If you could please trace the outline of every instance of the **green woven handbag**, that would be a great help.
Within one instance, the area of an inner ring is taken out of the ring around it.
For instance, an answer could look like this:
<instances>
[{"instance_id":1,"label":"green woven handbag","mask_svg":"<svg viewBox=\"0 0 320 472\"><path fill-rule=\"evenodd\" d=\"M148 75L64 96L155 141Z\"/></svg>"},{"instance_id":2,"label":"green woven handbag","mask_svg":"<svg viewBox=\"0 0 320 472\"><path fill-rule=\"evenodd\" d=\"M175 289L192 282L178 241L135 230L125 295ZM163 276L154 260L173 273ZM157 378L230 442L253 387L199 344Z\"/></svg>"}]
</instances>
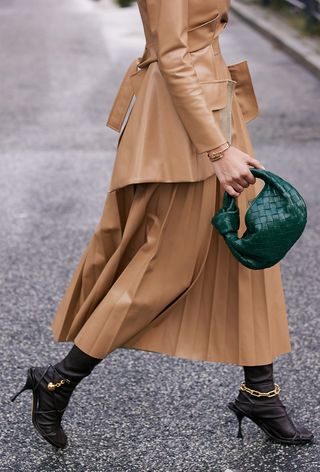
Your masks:
<instances>
[{"instance_id":1,"label":"green woven handbag","mask_svg":"<svg viewBox=\"0 0 320 472\"><path fill-rule=\"evenodd\" d=\"M224 238L233 255L245 266L252 269L262 269L273 266L285 255L302 234L307 221L307 209L305 201L296 189L287 181L270 171L254 168L249 168L253 175L264 180L265 185L256 197L249 202L249 208L246 212L245 217L246 232L238 239L237 231L240 225L239 209L236 203L236 198L231 196L225 190L223 200L223 207L211 218L211 223Z\"/></svg>"}]
</instances>

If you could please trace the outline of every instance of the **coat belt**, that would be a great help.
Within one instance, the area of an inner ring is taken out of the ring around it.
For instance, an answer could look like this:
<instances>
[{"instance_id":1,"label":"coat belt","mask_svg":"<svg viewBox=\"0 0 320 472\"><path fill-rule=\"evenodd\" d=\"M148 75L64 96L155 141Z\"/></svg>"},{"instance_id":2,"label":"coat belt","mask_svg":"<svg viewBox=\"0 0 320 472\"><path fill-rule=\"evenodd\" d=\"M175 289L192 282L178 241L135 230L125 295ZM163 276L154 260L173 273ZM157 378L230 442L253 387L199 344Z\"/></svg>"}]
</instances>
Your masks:
<instances>
[{"instance_id":1,"label":"coat belt","mask_svg":"<svg viewBox=\"0 0 320 472\"><path fill-rule=\"evenodd\" d=\"M151 43L146 46L143 56L134 59L128 68L120 85L105 125L120 133L122 125L134 95L134 91L130 76L140 68L145 68L152 62L157 60L155 44ZM211 44L215 54L220 54L220 50L218 38L214 38Z\"/></svg>"},{"instance_id":2,"label":"coat belt","mask_svg":"<svg viewBox=\"0 0 320 472\"><path fill-rule=\"evenodd\" d=\"M132 62L128 68L123 78L115 98L109 115L107 120L106 125L107 126L119 132L120 132L123 122L128 110L134 94L133 86L130 80L130 75L137 70L137 66L139 62L140 58L135 58Z\"/></svg>"}]
</instances>

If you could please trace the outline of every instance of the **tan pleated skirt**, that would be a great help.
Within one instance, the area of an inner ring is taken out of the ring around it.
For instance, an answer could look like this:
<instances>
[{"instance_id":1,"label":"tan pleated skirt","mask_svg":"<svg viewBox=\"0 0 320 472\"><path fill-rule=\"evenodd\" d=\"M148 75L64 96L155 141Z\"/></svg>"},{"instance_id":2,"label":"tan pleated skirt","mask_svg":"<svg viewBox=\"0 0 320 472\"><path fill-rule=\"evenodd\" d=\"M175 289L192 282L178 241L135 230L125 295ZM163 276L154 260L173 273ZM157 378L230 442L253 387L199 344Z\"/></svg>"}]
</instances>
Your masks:
<instances>
[{"instance_id":1,"label":"tan pleated skirt","mask_svg":"<svg viewBox=\"0 0 320 472\"><path fill-rule=\"evenodd\" d=\"M197 182L151 183L131 184L108 194L101 219L74 273L52 322L54 341L72 341L87 354L101 359L117 348L132 348L163 353L189 359L245 365L258 365L270 363L277 356L291 351L285 301L279 264L265 270L251 270L240 264L233 256L222 238L211 224L212 215L222 206L223 188L215 175ZM241 214L240 237L245 229L244 218L248 200L259 192L261 180L245 189L237 199Z\"/></svg>"}]
</instances>

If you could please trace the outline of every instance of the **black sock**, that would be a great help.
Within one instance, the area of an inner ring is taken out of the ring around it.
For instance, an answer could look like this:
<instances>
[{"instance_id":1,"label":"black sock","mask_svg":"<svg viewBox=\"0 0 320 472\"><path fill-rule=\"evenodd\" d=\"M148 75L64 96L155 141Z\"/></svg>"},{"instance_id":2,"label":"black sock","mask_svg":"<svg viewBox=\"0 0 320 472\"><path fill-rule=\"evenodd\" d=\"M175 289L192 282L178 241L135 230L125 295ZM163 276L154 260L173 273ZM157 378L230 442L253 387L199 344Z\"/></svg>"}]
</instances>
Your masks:
<instances>
[{"instance_id":1,"label":"black sock","mask_svg":"<svg viewBox=\"0 0 320 472\"><path fill-rule=\"evenodd\" d=\"M90 356L84 352L74 344L71 349L63 359L53 366L58 370L58 372L62 375L71 379L76 382L89 375L96 365L100 363L104 359L98 359L94 357Z\"/></svg>"},{"instance_id":2,"label":"black sock","mask_svg":"<svg viewBox=\"0 0 320 472\"><path fill-rule=\"evenodd\" d=\"M245 378L245 384L250 388L265 392L274 389L273 366L272 362L271 364L256 366L243 366Z\"/></svg>"}]
</instances>

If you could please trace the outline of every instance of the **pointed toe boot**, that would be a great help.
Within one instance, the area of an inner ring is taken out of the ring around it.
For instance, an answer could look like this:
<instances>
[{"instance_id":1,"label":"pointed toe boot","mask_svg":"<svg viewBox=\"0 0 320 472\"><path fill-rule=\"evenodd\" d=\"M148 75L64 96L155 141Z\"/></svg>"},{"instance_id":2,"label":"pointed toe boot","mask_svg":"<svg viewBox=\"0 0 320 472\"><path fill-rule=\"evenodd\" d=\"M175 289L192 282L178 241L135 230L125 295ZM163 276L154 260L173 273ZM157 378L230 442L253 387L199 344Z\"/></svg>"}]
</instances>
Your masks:
<instances>
[{"instance_id":1,"label":"pointed toe boot","mask_svg":"<svg viewBox=\"0 0 320 472\"><path fill-rule=\"evenodd\" d=\"M87 355L76 346L74 345L65 358L57 364L38 367L30 367L27 372L27 377L25 385L10 400L15 401L18 396L24 391L31 390L33 395L32 412L32 423L42 438L57 448L62 448L66 447L68 440L61 424L63 415L68 405L71 396L75 388L82 379L90 374L93 369L101 360Z\"/></svg>"}]
</instances>

